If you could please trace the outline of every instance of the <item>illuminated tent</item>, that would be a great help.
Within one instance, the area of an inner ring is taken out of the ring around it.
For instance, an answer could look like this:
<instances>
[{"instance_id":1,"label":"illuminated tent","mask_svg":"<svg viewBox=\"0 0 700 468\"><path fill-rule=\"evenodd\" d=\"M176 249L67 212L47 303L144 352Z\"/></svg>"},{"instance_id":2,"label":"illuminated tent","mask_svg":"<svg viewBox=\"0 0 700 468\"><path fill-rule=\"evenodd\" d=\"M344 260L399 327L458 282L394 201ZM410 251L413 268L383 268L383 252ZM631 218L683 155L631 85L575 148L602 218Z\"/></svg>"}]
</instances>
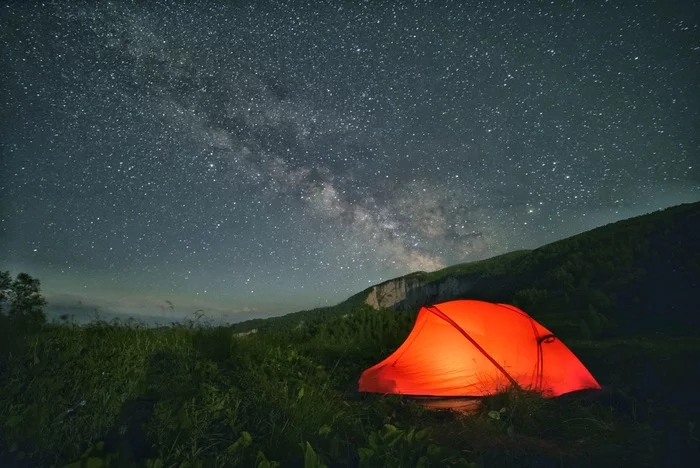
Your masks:
<instances>
[{"instance_id":1,"label":"illuminated tent","mask_svg":"<svg viewBox=\"0 0 700 468\"><path fill-rule=\"evenodd\" d=\"M379 363L363 372L359 381L359 391L420 396L486 396L514 386L539 392L545 396L554 397L577 390L602 388L574 354L548 330L523 311L513 306L472 300L457 300L421 308L412 331L404 342L395 352Z\"/></svg>"}]
</instances>

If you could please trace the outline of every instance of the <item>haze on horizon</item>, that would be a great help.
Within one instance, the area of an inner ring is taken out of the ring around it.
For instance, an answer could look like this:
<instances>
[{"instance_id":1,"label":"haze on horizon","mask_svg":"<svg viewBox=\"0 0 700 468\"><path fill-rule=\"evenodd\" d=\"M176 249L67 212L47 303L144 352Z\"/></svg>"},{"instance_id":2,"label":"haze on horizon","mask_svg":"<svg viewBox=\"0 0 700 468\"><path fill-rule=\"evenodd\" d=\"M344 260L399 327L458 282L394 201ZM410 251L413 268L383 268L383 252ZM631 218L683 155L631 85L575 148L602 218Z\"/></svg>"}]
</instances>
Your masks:
<instances>
[{"instance_id":1,"label":"haze on horizon","mask_svg":"<svg viewBox=\"0 0 700 468\"><path fill-rule=\"evenodd\" d=\"M418 270L428 270L542 245L601 225L678 204L700 200L700 90L699 6L696 2L646 2L641 6L588 2L544 5L533 2L413 2L277 2L273 4L206 2L177 5L160 1L142 3L16 2L0 5L0 267L38 277L53 311L99 309L118 316L181 317L201 309L223 321L265 316L336 303L374 283Z\"/></svg>"}]
</instances>

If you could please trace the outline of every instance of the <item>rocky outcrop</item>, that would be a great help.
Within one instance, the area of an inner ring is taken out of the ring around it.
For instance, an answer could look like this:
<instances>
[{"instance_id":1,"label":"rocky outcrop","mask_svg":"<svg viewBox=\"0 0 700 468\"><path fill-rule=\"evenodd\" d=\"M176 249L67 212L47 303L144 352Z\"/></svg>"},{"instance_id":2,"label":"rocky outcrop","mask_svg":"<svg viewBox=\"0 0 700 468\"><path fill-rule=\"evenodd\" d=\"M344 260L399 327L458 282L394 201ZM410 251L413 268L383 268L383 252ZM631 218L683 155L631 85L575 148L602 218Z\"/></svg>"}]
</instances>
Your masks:
<instances>
[{"instance_id":1,"label":"rocky outcrop","mask_svg":"<svg viewBox=\"0 0 700 468\"><path fill-rule=\"evenodd\" d=\"M366 303L375 309L386 308L393 308L398 303L403 302L411 292L419 290L425 283L415 278L405 277L400 277L374 286L367 296Z\"/></svg>"},{"instance_id":2,"label":"rocky outcrop","mask_svg":"<svg viewBox=\"0 0 700 468\"><path fill-rule=\"evenodd\" d=\"M493 292L493 285L487 284L481 279L481 275L466 275L462 276L447 276L431 282L422 281L418 278L404 277L390 280L375 286L369 293L366 300L367 304L376 309L385 308L405 310L416 309L422 306L473 296L482 296L488 292Z\"/></svg>"}]
</instances>

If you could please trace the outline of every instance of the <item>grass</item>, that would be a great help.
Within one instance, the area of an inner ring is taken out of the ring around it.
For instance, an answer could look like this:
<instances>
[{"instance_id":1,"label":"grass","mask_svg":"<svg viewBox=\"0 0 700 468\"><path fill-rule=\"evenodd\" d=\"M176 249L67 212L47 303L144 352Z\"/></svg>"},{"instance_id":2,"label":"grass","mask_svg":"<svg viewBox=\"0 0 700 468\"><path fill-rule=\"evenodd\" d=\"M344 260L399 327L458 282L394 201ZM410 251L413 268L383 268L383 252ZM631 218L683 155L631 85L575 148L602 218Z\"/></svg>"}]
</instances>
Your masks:
<instances>
[{"instance_id":1,"label":"grass","mask_svg":"<svg viewBox=\"0 0 700 468\"><path fill-rule=\"evenodd\" d=\"M511 391L482 400L475 413L467 416L444 410L428 410L412 399L349 394L362 370L381 359L402 335L373 323L367 343L384 340L381 346L362 348L362 322L359 318L355 332L344 338L295 331L237 336L231 329L182 325L166 329L148 329L137 324L99 323L84 327L50 325L28 335L2 357L2 386L0 390L0 462L26 463L30 466L62 466L82 460L96 466L276 466L415 466L663 466L698 461L698 435L695 426L699 414L692 383L699 380L700 340L665 338L570 342L570 346L608 390L599 396L571 395L549 400L530 393Z\"/></svg>"}]
</instances>

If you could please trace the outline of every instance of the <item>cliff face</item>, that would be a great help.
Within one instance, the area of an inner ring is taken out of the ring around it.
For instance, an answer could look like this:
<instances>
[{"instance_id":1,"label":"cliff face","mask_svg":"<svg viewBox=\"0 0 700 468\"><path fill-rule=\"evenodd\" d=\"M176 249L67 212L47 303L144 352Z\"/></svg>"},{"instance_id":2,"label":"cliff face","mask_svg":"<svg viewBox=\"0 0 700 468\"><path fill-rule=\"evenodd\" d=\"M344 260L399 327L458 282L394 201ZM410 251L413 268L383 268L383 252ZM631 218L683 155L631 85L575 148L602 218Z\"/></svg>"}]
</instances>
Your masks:
<instances>
[{"instance_id":1,"label":"cliff face","mask_svg":"<svg viewBox=\"0 0 700 468\"><path fill-rule=\"evenodd\" d=\"M476 291L476 285L479 278L475 275L458 276L448 276L432 282L425 282L411 278L399 278L385 282L374 287L370 292L366 300L367 304L376 309L385 308L406 310L411 309L416 309L422 306L466 297Z\"/></svg>"},{"instance_id":2,"label":"cliff face","mask_svg":"<svg viewBox=\"0 0 700 468\"><path fill-rule=\"evenodd\" d=\"M404 301L410 292L418 290L425 284L419 280L403 277L390 280L375 286L370 292L366 300L367 304L376 309L385 308L393 308L398 303Z\"/></svg>"}]
</instances>

